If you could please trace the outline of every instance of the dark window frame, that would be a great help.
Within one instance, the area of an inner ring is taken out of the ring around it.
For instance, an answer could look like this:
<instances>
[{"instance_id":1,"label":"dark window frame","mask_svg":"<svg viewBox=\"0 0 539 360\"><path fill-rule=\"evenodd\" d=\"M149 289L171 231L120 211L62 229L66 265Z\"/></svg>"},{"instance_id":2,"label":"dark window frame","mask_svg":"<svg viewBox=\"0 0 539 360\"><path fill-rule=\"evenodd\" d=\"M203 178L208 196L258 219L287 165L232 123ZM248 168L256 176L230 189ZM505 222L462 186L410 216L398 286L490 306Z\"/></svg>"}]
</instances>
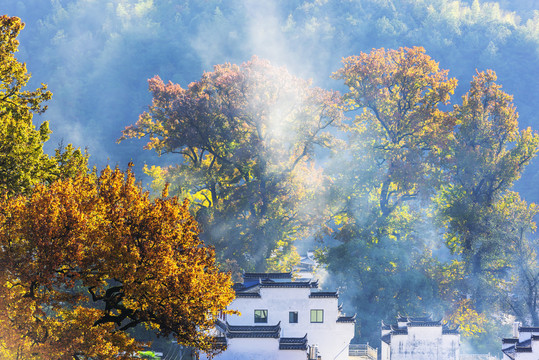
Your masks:
<instances>
[{"instance_id":1,"label":"dark window frame","mask_svg":"<svg viewBox=\"0 0 539 360\"><path fill-rule=\"evenodd\" d=\"M298 311L289 311L289 323L298 323L298 317L299 319L298 312Z\"/></svg>"},{"instance_id":2,"label":"dark window frame","mask_svg":"<svg viewBox=\"0 0 539 360\"><path fill-rule=\"evenodd\" d=\"M255 309L254 312L254 323L267 323L268 321L268 310L266 309Z\"/></svg>"}]
</instances>

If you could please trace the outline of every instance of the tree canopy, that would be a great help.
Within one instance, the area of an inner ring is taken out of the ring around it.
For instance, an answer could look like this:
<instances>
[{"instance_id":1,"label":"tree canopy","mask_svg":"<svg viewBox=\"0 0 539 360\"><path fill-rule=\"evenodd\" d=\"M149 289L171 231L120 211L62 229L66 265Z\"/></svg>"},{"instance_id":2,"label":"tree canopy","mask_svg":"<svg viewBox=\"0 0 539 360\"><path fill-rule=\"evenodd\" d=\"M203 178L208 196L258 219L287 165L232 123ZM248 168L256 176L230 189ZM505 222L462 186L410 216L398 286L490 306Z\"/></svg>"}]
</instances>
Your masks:
<instances>
[{"instance_id":1,"label":"tree canopy","mask_svg":"<svg viewBox=\"0 0 539 360\"><path fill-rule=\"evenodd\" d=\"M256 57L240 66L228 64L214 66L214 71L205 73L200 80L192 83L185 89L173 83L164 84L158 76L149 81L154 100L148 112L143 113L136 124L125 129L123 138L148 136L147 149L154 149L159 153L174 153L180 155L176 165L163 169L154 167L148 170L162 187L164 180L172 182L174 191L193 200L197 218L202 223L204 239L217 248L222 258L236 261L245 269L264 269L264 261L277 251L292 255L291 240L306 235L300 233L316 220L316 211L308 203L313 196L320 176L312 161L316 149L331 147L334 139L329 130L341 123L340 98L337 93L311 86L309 82L293 76L284 69L272 66L269 62Z\"/></svg>"},{"instance_id":2,"label":"tree canopy","mask_svg":"<svg viewBox=\"0 0 539 360\"><path fill-rule=\"evenodd\" d=\"M0 261L2 265L0 293L0 349L3 358L48 359L103 359L115 357L123 359L135 358L135 352L143 345L131 338L128 329L143 324L163 336L173 335L180 343L208 351L212 349L205 331L212 327L214 320L233 298L230 276L219 272L215 264L214 251L203 244L198 236L198 226L188 209L188 202L181 203L176 197L153 199L136 184L131 169L126 173L106 168L99 177L85 174L57 181L49 185L37 184L27 196L3 197L1 201L0 222Z\"/></svg>"},{"instance_id":3,"label":"tree canopy","mask_svg":"<svg viewBox=\"0 0 539 360\"><path fill-rule=\"evenodd\" d=\"M351 293L356 304L363 327L374 328L377 320L395 316L399 312L432 311L463 327L463 336L479 338L496 320L491 315L507 310L527 322L536 321L535 302L529 296L519 299L502 296L510 287L511 279L527 278L527 293L532 294L536 276L532 264L535 258L530 236L535 227L533 217L536 212L534 204L529 205L510 189L538 150L539 136L530 129L518 130L518 115L509 95L502 91L493 71L478 72L460 103L450 107L450 96L458 85L420 48L402 48L395 50L380 49L343 59L343 67L333 75L350 89L344 96L348 109L356 113L351 126L346 128L348 134L346 156L336 157L337 166L333 170L335 192L341 199L333 202L332 237L340 242L327 247L323 257L330 270L343 276L343 285L358 290ZM523 267L516 266L518 253L526 259ZM451 256L441 251L443 239Z\"/></svg>"},{"instance_id":4,"label":"tree canopy","mask_svg":"<svg viewBox=\"0 0 539 360\"><path fill-rule=\"evenodd\" d=\"M293 239L319 239L319 259L344 289L358 314L360 337L371 342L379 341L375 330L381 319L389 319L400 313L432 312L462 327L464 336L485 344L485 331L501 331L492 315L505 311L529 322L536 321L536 249L532 237L536 207L524 201L511 187L538 151L539 136L530 129L518 130L518 116L511 96L502 91L494 71L478 72L460 102L450 104L458 82L421 48L378 49L343 59L343 67L332 75L349 89L344 95L321 90L256 57L243 65L219 64L185 89L172 83L165 84L158 77L149 80L154 102L135 125L125 128L123 138L148 137L146 149L181 155L175 166L146 168L157 186L171 180L174 191L196 202L195 215L200 219L210 243L215 244L222 263L242 269L288 270L299 259L292 246ZM519 255L526 259L519 268L514 262ZM507 291L517 291L528 296L507 296Z\"/></svg>"},{"instance_id":5,"label":"tree canopy","mask_svg":"<svg viewBox=\"0 0 539 360\"><path fill-rule=\"evenodd\" d=\"M470 282L468 290L473 294L478 306L482 306L483 296L489 293L485 288L491 288L493 283L503 277L503 269L508 268L512 259L508 251L509 239L515 236L513 227L507 224L507 218L522 218L522 214L528 213L527 206L521 207L517 213L507 213L507 204L515 201L515 195L510 189L514 182L519 179L525 167L538 152L539 136L529 128L521 131L518 128L518 115L512 101L512 97L501 90L501 86L495 83L497 75L492 71L478 73L471 82L470 89L462 98L462 104L454 106L453 115L457 123L452 140L447 149L445 156L448 160L446 166L450 179L437 195L442 220L447 227L446 240L451 251L462 255L466 261ZM532 217L525 216L528 220L527 230L534 227ZM490 284L486 285L487 278Z\"/></svg>"},{"instance_id":6,"label":"tree canopy","mask_svg":"<svg viewBox=\"0 0 539 360\"><path fill-rule=\"evenodd\" d=\"M38 181L46 177L48 171L53 165L48 156L42 152L43 143L48 140L49 132L48 123L44 122L37 131L32 122L33 114L45 111L46 107L41 104L50 99L53 93L47 91L45 85L33 91L23 90L30 78L25 65L17 60L14 55L18 50L19 43L17 38L24 25L19 18L3 15L0 20L0 83L0 190L17 193L27 190Z\"/></svg>"},{"instance_id":7,"label":"tree canopy","mask_svg":"<svg viewBox=\"0 0 539 360\"><path fill-rule=\"evenodd\" d=\"M23 193L29 191L36 183L51 182L58 178L71 175L79 171L87 171L87 155L69 145L64 149L58 148L55 155L51 157L43 151L43 146L48 139L50 132L48 122L43 122L36 130L33 120L34 114L42 114L47 108L43 103L51 99L52 95L45 84L35 90L25 90L30 77L25 64L17 60L15 54L18 50L19 43L17 38L24 25L19 18L2 15L0 19L0 168L0 192L11 194Z\"/></svg>"},{"instance_id":8,"label":"tree canopy","mask_svg":"<svg viewBox=\"0 0 539 360\"><path fill-rule=\"evenodd\" d=\"M24 89L30 77L25 66L14 57L18 44L17 36L24 25L15 17L1 16L0 22L0 240L0 358L5 359L133 359L144 344L132 337L130 330L137 326L145 326L160 336L174 336L180 343L210 352L214 351L205 331L212 327L214 320L233 298L230 276L219 272L215 264L215 251L204 245L198 236L198 225L189 212L189 202L163 196L153 201L136 182L130 167L126 173L106 167L99 177L88 169L88 155L70 145L58 148L52 157L42 151L50 132L46 121L36 130L33 123L33 115L43 113L47 108L42 104L53 96L44 85L33 91Z\"/></svg>"}]
</instances>

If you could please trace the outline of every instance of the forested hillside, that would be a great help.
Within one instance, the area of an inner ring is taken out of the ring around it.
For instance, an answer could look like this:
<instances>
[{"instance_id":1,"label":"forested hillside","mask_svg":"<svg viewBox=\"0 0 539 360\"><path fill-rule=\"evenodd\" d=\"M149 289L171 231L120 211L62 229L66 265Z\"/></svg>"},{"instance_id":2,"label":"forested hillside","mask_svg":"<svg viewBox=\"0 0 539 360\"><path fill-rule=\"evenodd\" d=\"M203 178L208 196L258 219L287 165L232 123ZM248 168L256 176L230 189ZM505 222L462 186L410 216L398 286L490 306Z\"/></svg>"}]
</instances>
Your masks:
<instances>
[{"instance_id":1,"label":"forested hillside","mask_svg":"<svg viewBox=\"0 0 539 360\"><path fill-rule=\"evenodd\" d=\"M298 262L298 251L316 248L319 260L328 268L327 286L341 288L346 310L358 314L357 340L378 343L380 319L392 320L398 312L410 314L429 312L460 327L464 340L477 351L496 351L513 318L539 327L538 300L539 271L534 218L539 200L539 164L534 158L538 150L539 108L536 99L539 87L539 9L533 1L365 0L333 1L162 1L142 0L76 1L8 0L0 9L6 15L21 17L26 24L18 56L32 72L33 89L45 81L54 95L41 120L50 119L51 153L59 141L89 148L89 164L125 166L131 160L137 173L144 174L157 195L168 181L171 193L191 200L190 210L202 228L201 238L215 248L220 267L235 274L241 271L288 271Z\"/></svg>"},{"instance_id":2,"label":"forested hillside","mask_svg":"<svg viewBox=\"0 0 539 360\"><path fill-rule=\"evenodd\" d=\"M24 1L6 0L2 6L4 13L21 17L28 27L21 35L22 45L19 56L29 64L35 79L46 79L56 98L46 117L55 121L52 144L63 138L91 150L95 162L101 164L109 159L112 164L140 158L148 161L149 155L139 151L140 146L130 143L114 145L120 130L134 121L149 102L146 80L158 74L164 80L186 85L214 65L227 62L240 63L255 55L269 60L277 66L286 66L294 75L313 79L315 84L339 90L341 85L328 77L338 68L341 58L374 48L396 48L402 46L420 46L462 83L468 83L477 70L494 69L505 91L514 95L522 126L531 126L538 121L533 101L539 82L535 81L539 52L539 16L533 12L533 1L504 2L501 6L493 2L439 0L435 1L382 1L376 0L348 1L345 5L322 1L233 2L209 1L156 1L120 0L102 2L84 1ZM533 174L530 169L518 187L525 190L528 200L539 200L539 195L532 185Z\"/></svg>"}]
</instances>

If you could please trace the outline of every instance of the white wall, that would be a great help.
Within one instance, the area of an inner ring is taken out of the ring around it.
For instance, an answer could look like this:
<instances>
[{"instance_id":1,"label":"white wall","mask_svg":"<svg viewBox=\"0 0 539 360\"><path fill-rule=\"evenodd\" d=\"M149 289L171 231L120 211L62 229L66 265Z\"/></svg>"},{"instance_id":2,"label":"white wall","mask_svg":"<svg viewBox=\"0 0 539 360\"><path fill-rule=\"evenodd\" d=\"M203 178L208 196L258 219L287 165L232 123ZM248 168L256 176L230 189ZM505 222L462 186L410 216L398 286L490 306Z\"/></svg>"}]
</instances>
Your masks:
<instances>
[{"instance_id":1,"label":"white wall","mask_svg":"<svg viewBox=\"0 0 539 360\"><path fill-rule=\"evenodd\" d=\"M334 297L326 298L309 298L311 288L272 288L264 288L260 289L261 298L236 298L228 308L241 311L241 315L229 315L226 320L232 325L265 325L260 323L254 324L254 309L268 310L268 320L267 325L274 325L281 321L281 337L302 337L307 333L308 345L318 345L320 355L325 360L339 360L348 358L348 346L354 335L354 323L337 323L338 314L338 299ZM310 323L310 309L324 309L324 323ZM289 311L298 311L298 323L289 323ZM283 351L278 354L283 354L296 351ZM238 339L233 339L234 345Z\"/></svg>"},{"instance_id":2,"label":"white wall","mask_svg":"<svg viewBox=\"0 0 539 360\"><path fill-rule=\"evenodd\" d=\"M233 339L229 339L227 350L216 356L214 359L223 360L306 360L306 351L298 350L279 350L279 339L269 338L235 338ZM206 360L207 356L201 355L201 360Z\"/></svg>"},{"instance_id":3,"label":"white wall","mask_svg":"<svg viewBox=\"0 0 539 360\"><path fill-rule=\"evenodd\" d=\"M459 335L442 335L442 330L441 326L431 327L408 327L408 335L392 335L390 344L391 360L458 360L460 355L459 348Z\"/></svg>"},{"instance_id":4,"label":"white wall","mask_svg":"<svg viewBox=\"0 0 539 360\"><path fill-rule=\"evenodd\" d=\"M381 343L381 359L379 360L390 360L390 345L383 341Z\"/></svg>"}]
</instances>

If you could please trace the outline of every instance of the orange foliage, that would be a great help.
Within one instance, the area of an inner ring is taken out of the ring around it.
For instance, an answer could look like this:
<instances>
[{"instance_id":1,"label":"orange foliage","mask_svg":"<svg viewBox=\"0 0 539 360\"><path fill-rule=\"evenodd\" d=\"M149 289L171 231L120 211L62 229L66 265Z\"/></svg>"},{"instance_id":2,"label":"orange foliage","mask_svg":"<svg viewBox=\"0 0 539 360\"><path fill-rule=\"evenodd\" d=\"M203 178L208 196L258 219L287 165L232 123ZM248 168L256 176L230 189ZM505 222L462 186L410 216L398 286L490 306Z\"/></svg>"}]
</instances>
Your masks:
<instances>
[{"instance_id":1,"label":"orange foliage","mask_svg":"<svg viewBox=\"0 0 539 360\"><path fill-rule=\"evenodd\" d=\"M126 330L140 324L153 328L160 336L174 335L180 343L206 350L212 349L204 330L211 328L216 317L233 299L230 276L218 271L214 261L214 252L199 240L197 224L188 211L188 203L164 196L153 201L137 184L131 171L123 172L106 168L100 176L82 175L45 186L41 185L34 188L30 195L0 199L0 322L0 354L5 358L44 359L104 359L109 358L130 359L142 345L130 337Z\"/></svg>"},{"instance_id":2,"label":"orange foliage","mask_svg":"<svg viewBox=\"0 0 539 360\"><path fill-rule=\"evenodd\" d=\"M457 85L457 79L448 78L448 71L440 69L438 64L426 54L424 49L420 47L393 50L375 49L369 53L363 53L343 59L343 67L332 76L337 79L342 79L349 90L344 96L350 110L359 109L364 111L358 115L354 123L354 132L365 132L371 139L376 163L383 164L387 171L380 187L380 208L384 217L388 216L402 202L417 197L422 189L432 189L441 175L439 169L440 155L451 137L454 121L442 107L449 105L449 100ZM422 190L423 196L429 192Z\"/></svg>"}]
</instances>

